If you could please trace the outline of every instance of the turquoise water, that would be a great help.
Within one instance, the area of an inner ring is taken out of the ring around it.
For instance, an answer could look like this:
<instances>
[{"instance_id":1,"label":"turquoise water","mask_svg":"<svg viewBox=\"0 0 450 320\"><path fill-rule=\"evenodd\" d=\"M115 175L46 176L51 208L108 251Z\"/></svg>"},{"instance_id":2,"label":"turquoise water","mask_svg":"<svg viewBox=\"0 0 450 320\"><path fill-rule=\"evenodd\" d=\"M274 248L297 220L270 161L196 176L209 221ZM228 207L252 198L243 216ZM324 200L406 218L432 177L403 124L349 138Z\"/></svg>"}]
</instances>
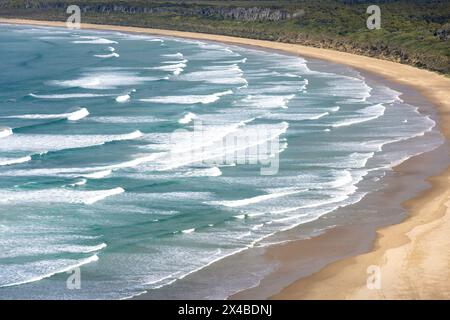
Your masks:
<instances>
[{"instance_id":1,"label":"turquoise water","mask_svg":"<svg viewBox=\"0 0 450 320\"><path fill-rule=\"evenodd\" d=\"M431 118L400 99L401 92L373 83L354 70L276 53L206 42L116 33L0 25L0 284L0 298L89 298L123 298L164 287L214 262L259 243L272 234L316 219L338 208L358 202L369 192L378 188L377 181L394 165L412 156L437 147L442 141ZM264 161L245 161L250 148L269 143L272 148ZM67 271L81 267L81 290L70 290L66 288ZM261 135L252 140L242 139L230 149L222 145L228 137L246 137L249 132L269 132L270 136ZM278 169L269 175L261 174L269 162ZM192 138L199 125L203 136L201 140ZM369 185L361 188L363 180Z\"/></svg>"}]
</instances>

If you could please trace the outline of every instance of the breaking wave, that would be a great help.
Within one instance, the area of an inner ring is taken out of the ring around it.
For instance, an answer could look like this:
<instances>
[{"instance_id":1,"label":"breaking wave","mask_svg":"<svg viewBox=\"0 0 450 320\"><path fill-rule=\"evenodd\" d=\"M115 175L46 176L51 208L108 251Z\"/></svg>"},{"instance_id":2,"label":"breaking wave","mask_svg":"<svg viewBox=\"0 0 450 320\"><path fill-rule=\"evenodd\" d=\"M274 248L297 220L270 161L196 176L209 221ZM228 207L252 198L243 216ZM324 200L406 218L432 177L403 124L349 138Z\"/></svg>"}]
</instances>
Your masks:
<instances>
[{"instance_id":1,"label":"breaking wave","mask_svg":"<svg viewBox=\"0 0 450 320\"><path fill-rule=\"evenodd\" d=\"M72 121L76 121L81 119L89 115L89 111L85 108L80 108L77 110L69 113L57 114L36 114L16 115L3 117L6 118L30 119L66 119Z\"/></svg>"},{"instance_id":2,"label":"breaking wave","mask_svg":"<svg viewBox=\"0 0 450 320\"><path fill-rule=\"evenodd\" d=\"M9 136L13 135L13 132L11 128L7 127L0 127L0 138L8 137Z\"/></svg>"},{"instance_id":3,"label":"breaking wave","mask_svg":"<svg viewBox=\"0 0 450 320\"><path fill-rule=\"evenodd\" d=\"M208 95L194 95L172 96L165 96L149 98L144 99L140 99L140 101L145 102L159 103L166 104L207 104L215 102L220 99L220 97L231 94L234 92L228 89L227 91L220 92Z\"/></svg>"},{"instance_id":4,"label":"breaking wave","mask_svg":"<svg viewBox=\"0 0 450 320\"><path fill-rule=\"evenodd\" d=\"M189 112L183 116L184 117L178 120L180 121L177 121L181 124L188 124L198 116L193 113Z\"/></svg>"}]
</instances>

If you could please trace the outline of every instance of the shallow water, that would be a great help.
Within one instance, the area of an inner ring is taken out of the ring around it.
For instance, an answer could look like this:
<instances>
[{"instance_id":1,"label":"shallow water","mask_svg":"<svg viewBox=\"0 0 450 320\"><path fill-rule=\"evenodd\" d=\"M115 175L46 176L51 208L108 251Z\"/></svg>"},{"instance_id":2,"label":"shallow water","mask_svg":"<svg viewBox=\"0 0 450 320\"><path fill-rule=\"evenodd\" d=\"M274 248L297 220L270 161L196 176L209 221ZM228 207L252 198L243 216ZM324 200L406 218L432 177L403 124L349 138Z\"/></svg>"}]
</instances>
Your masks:
<instances>
[{"instance_id":1,"label":"shallow water","mask_svg":"<svg viewBox=\"0 0 450 320\"><path fill-rule=\"evenodd\" d=\"M0 298L122 298L161 288L218 260L252 246L270 235L316 219L341 207L356 203L377 186L378 179L393 166L413 155L433 149L442 143L433 120L399 98L402 93L377 84L370 84L357 72L348 68L330 68L326 72L314 70L305 59L275 53L205 42L116 33L0 25L0 71L0 244ZM67 272L81 266L81 290L68 290L66 286ZM252 162L248 150L268 144L272 152L262 161ZM240 139L230 147L223 144L228 138L245 137L254 132L265 133L252 140ZM269 162L279 168L270 175L261 175ZM200 126L203 137L196 140L195 132ZM363 180L367 186L359 188Z\"/></svg>"}]
</instances>

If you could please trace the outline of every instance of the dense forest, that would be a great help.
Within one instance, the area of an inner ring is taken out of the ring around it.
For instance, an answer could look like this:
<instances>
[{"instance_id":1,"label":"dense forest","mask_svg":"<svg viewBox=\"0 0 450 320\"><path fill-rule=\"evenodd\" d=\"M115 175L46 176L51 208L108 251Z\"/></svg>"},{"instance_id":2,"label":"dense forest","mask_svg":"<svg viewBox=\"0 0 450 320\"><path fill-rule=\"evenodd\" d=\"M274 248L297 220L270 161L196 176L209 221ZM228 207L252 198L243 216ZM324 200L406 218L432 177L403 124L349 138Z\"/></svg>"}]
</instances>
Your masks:
<instances>
[{"instance_id":1,"label":"dense forest","mask_svg":"<svg viewBox=\"0 0 450 320\"><path fill-rule=\"evenodd\" d=\"M409 64L450 75L450 0L378 0L280 0L276 1L254 0L218 1L196 0L179 1L171 0L161 1L140 0L128 1L100 0L0 0L0 16L52 20L66 20L66 7L76 3L82 10L82 22L140 26L229 35L301 44L334 49L382 58ZM365 24L369 15L365 12L370 4L377 4L381 9L381 29L369 30Z\"/></svg>"}]
</instances>

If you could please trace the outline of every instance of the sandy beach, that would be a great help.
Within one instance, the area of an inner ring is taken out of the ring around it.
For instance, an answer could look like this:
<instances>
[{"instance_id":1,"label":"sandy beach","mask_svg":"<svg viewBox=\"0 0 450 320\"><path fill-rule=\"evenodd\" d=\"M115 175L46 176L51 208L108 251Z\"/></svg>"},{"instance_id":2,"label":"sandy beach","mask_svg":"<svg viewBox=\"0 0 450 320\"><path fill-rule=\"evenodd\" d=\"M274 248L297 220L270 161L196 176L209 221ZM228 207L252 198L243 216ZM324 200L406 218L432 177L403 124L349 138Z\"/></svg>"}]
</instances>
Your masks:
<instances>
[{"instance_id":1,"label":"sandy beach","mask_svg":"<svg viewBox=\"0 0 450 320\"><path fill-rule=\"evenodd\" d=\"M450 179L449 156L447 150L441 160L446 163L447 170L438 175L428 178L429 188L403 204L408 211L408 217L402 222L378 230L376 240L369 252L353 256L328 264L312 275L297 280L272 298L277 299L450 299L450 222ZM388 80L411 88L417 91L436 107L438 124L444 136L450 139L450 78L432 72L393 62L341 52L298 45L225 36L166 30L107 25L81 24L84 29L110 30L215 41L239 45L253 46L273 50L278 50L291 54L318 59L349 66L362 71L374 74ZM65 22L55 22L0 18L0 23L22 24L64 27ZM381 287L371 290L367 288L368 266L378 266L381 277ZM344 237L346 230L332 230L320 236L334 239ZM399 169L403 174L417 170L417 166L407 166ZM283 255L289 257L298 253L294 247ZM348 241L353 241L350 236Z\"/></svg>"},{"instance_id":2,"label":"sandy beach","mask_svg":"<svg viewBox=\"0 0 450 320\"><path fill-rule=\"evenodd\" d=\"M277 299L448 299L450 295L449 270L450 254L448 249L450 245L448 234L450 230L450 206L448 185L450 177L448 169L443 175L430 178L431 189L418 197L407 201L404 205L408 208L410 217L402 223L390 226L379 230L377 239L373 250L368 253L345 259L331 264L309 277L300 280L291 285L272 298ZM367 270L368 266L378 266L380 271L380 289L368 289L366 284L368 276Z\"/></svg>"}]
</instances>

